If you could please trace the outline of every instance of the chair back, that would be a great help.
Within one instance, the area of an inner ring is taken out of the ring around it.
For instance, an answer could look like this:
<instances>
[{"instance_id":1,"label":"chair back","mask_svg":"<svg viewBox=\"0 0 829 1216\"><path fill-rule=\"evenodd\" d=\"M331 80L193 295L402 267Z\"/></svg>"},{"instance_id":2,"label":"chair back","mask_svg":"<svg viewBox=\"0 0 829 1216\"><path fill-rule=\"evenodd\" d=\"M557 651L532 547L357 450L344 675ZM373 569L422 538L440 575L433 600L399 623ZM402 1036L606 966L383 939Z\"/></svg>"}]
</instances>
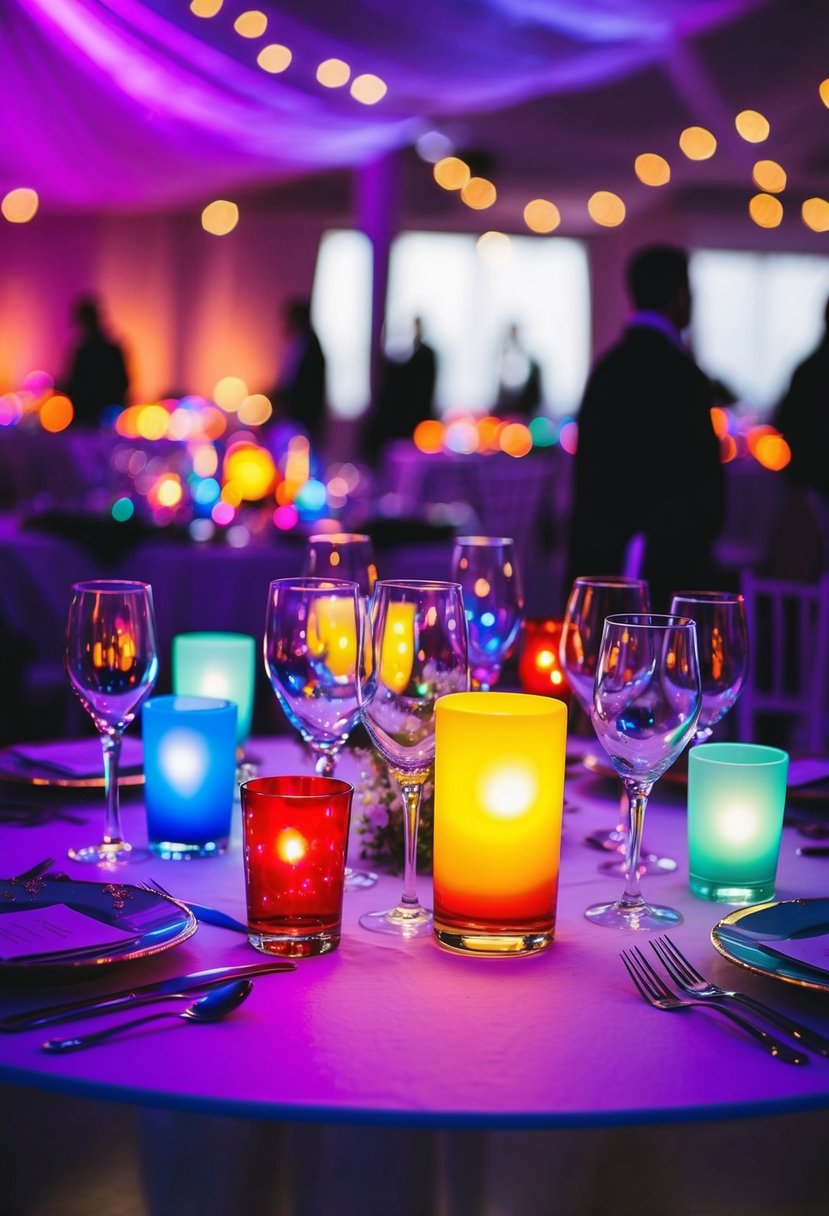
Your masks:
<instances>
[{"instance_id":1,"label":"chair back","mask_svg":"<svg viewBox=\"0 0 829 1216\"><path fill-rule=\"evenodd\" d=\"M741 576L741 590L744 597L749 648L749 671L735 708L739 738L746 741L757 741L760 716L776 715L790 725L789 746L817 753L824 751L827 733L827 693L829 686L829 574L824 574L817 583L805 583L760 576L746 569Z\"/></svg>"}]
</instances>

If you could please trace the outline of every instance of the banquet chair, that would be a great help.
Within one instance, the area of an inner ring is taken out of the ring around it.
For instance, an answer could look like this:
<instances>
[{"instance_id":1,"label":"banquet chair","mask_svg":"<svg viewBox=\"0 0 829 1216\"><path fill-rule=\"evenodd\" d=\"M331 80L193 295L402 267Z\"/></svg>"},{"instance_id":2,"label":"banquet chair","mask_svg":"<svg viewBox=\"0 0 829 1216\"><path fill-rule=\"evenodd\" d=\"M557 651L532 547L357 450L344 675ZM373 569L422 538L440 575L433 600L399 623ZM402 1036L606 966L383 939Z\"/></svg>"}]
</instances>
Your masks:
<instances>
[{"instance_id":1,"label":"banquet chair","mask_svg":"<svg viewBox=\"0 0 829 1216\"><path fill-rule=\"evenodd\" d=\"M739 737L745 741L760 741L761 723L773 717L776 726L786 728L786 745L813 753L822 752L827 738L827 705L829 686L829 574L824 574L818 582L806 583L761 576L748 569L741 573L741 590L744 597L749 647L749 668L743 689L735 707Z\"/></svg>"}]
</instances>

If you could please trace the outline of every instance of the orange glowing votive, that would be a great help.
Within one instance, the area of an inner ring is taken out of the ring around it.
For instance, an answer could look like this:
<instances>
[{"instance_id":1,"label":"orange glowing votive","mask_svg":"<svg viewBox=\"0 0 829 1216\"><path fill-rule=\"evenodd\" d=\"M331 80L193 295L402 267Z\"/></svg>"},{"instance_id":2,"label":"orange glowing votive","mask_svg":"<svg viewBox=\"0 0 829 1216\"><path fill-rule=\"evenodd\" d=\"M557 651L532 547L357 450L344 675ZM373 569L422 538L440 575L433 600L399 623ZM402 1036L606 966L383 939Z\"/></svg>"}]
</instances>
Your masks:
<instances>
[{"instance_id":1,"label":"orange glowing votive","mask_svg":"<svg viewBox=\"0 0 829 1216\"><path fill-rule=\"evenodd\" d=\"M436 702L435 810L434 815L434 930L439 944L454 951L483 955L526 954L545 948L553 941L557 898L568 708L561 700L518 693L451 693Z\"/></svg>"}]
</instances>

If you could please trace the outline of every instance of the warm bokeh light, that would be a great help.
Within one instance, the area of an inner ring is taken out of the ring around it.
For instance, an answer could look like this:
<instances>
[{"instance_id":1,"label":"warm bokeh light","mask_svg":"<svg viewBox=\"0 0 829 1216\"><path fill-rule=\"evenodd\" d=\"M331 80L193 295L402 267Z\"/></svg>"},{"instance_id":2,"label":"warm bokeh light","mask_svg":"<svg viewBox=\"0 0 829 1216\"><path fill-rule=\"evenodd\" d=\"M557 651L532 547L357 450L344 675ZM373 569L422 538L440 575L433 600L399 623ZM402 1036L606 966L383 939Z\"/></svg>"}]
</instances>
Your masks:
<instances>
[{"instance_id":1,"label":"warm bokeh light","mask_svg":"<svg viewBox=\"0 0 829 1216\"><path fill-rule=\"evenodd\" d=\"M670 166L666 159L656 153L643 153L636 157L634 164L634 169L637 177L643 184L653 187L665 185L670 181Z\"/></svg>"},{"instance_id":2,"label":"warm bokeh light","mask_svg":"<svg viewBox=\"0 0 829 1216\"><path fill-rule=\"evenodd\" d=\"M60 394L55 394L44 401L39 412L40 423L43 429L51 433L58 433L66 429L72 422L74 415L74 409L69 398Z\"/></svg>"},{"instance_id":3,"label":"warm bokeh light","mask_svg":"<svg viewBox=\"0 0 829 1216\"><path fill-rule=\"evenodd\" d=\"M239 407L238 414L239 421L248 426L262 425L271 418L273 411L271 402L265 394L253 394L245 398Z\"/></svg>"},{"instance_id":4,"label":"warm bokeh light","mask_svg":"<svg viewBox=\"0 0 829 1216\"><path fill-rule=\"evenodd\" d=\"M161 476L148 497L151 505L170 508L177 507L183 498L183 489L180 479L173 473L167 473Z\"/></svg>"},{"instance_id":5,"label":"warm bokeh light","mask_svg":"<svg viewBox=\"0 0 829 1216\"><path fill-rule=\"evenodd\" d=\"M713 429L718 438L721 438L728 433L729 425L729 416L727 411L720 407L712 407L710 413Z\"/></svg>"},{"instance_id":6,"label":"warm bokeh light","mask_svg":"<svg viewBox=\"0 0 829 1216\"><path fill-rule=\"evenodd\" d=\"M206 444L197 448L192 454L192 465L194 473L201 478L210 478L216 473L218 466L218 453L212 445Z\"/></svg>"},{"instance_id":7,"label":"warm bokeh light","mask_svg":"<svg viewBox=\"0 0 829 1216\"><path fill-rule=\"evenodd\" d=\"M338 58L331 58L320 63L317 69L316 76L317 81L325 87L336 88L344 86L350 78L351 70L348 64Z\"/></svg>"},{"instance_id":8,"label":"warm bokeh light","mask_svg":"<svg viewBox=\"0 0 829 1216\"><path fill-rule=\"evenodd\" d=\"M521 457L529 453L533 447L532 435L528 426L522 423L509 423L502 428L499 434L499 446L504 453L516 458Z\"/></svg>"},{"instance_id":9,"label":"warm bokeh light","mask_svg":"<svg viewBox=\"0 0 829 1216\"><path fill-rule=\"evenodd\" d=\"M774 194L782 192L785 188L787 183L787 176L785 171L778 162L766 159L757 161L754 166L752 174L753 182L759 190Z\"/></svg>"},{"instance_id":10,"label":"warm bokeh light","mask_svg":"<svg viewBox=\"0 0 829 1216\"><path fill-rule=\"evenodd\" d=\"M679 146L684 155L690 160L699 161L711 158L716 151L717 142L713 134L705 128L698 126L691 126L682 131L679 138Z\"/></svg>"},{"instance_id":11,"label":"warm bokeh light","mask_svg":"<svg viewBox=\"0 0 829 1216\"><path fill-rule=\"evenodd\" d=\"M765 141L769 137L770 127L768 120L756 110L742 110L735 118L735 126L738 133L746 142L757 143Z\"/></svg>"},{"instance_id":12,"label":"warm bokeh light","mask_svg":"<svg viewBox=\"0 0 829 1216\"><path fill-rule=\"evenodd\" d=\"M512 248L510 237L502 232L491 230L480 235L476 242L476 248L479 254L491 262L501 262L510 257Z\"/></svg>"},{"instance_id":13,"label":"warm bokeh light","mask_svg":"<svg viewBox=\"0 0 829 1216\"><path fill-rule=\"evenodd\" d=\"M618 226L624 221L626 212L624 203L620 197L614 193L607 191L598 191L591 196L587 204L588 212L592 220L601 226L610 227Z\"/></svg>"},{"instance_id":14,"label":"warm bokeh light","mask_svg":"<svg viewBox=\"0 0 829 1216\"><path fill-rule=\"evenodd\" d=\"M549 200L539 198L530 201L524 208L523 217L526 225L531 231L541 234L545 234L553 231L559 226L561 219L559 209Z\"/></svg>"},{"instance_id":15,"label":"warm bokeh light","mask_svg":"<svg viewBox=\"0 0 829 1216\"><path fill-rule=\"evenodd\" d=\"M738 453L738 447L735 438L729 434L725 434L720 437L720 462L724 464L728 463L736 458Z\"/></svg>"},{"instance_id":16,"label":"warm bokeh light","mask_svg":"<svg viewBox=\"0 0 829 1216\"><path fill-rule=\"evenodd\" d=\"M223 467L223 474L227 484L225 488L235 487L242 500L257 501L269 495L273 490L277 474L273 458L266 449L245 443L240 443L233 446L226 454ZM228 502L228 496L223 491L222 498Z\"/></svg>"},{"instance_id":17,"label":"warm bokeh light","mask_svg":"<svg viewBox=\"0 0 829 1216\"><path fill-rule=\"evenodd\" d=\"M471 178L471 171L468 165L458 157L449 156L441 159L434 165L433 176L438 185L447 190L460 190L468 184Z\"/></svg>"},{"instance_id":18,"label":"warm bokeh light","mask_svg":"<svg viewBox=\"0 0 829 1216\"><path fill-rule=\"evenodd\" d=\"M791 451L788 444L782 435L775 433L768 433L759 437L754 450L755 457L762 466L773 471L779 471L785 468L791 461Z\"/></svg>"},{"instance_id":19,"label":"warm bokeh light","mask_svg":"<svg viewBox=\"0 0 829 1216\"><path fill-rule=\"evenodd\" d=\"M482 177L472 177L461 190L461 199L466 205L475 210L481 210L489 208L495 203L497 196L496 188L492 182Z\"/></svg>"},{"instance_id":20,"label":"warm bokeh light","mask_svg":"<svg viewBox=\"0 0 829 1216\"><path fill-rule=\"evenodd\" d=\"M442 451L445 429L443 423L437 420L424 420L416 426L413 436L414 445L423 453L436 453Z\"/></svg>"},{"instance_id":21,"label":"warm bokeh light","mask_svg":"<svg viewBox=\"0 0 829 1216\"><path fill-rule=\"evenodd\" d=\"M819 197L812 197L803 202L801 210L802 219L805 225L814 231L819 232L829 231L829 201Z\"/></svg>"},{"instance_id":22,"label":"warm bokeh light","mask_svg":"<svg viewBox=\"0 0 829 1216\"><path fill-rule=\"evenodd\" d=\"M257 64L265 71L272 74L277 74L286 70L292 62L292 53L289 48L281 44L273 43L262 48L257 56Z\"/></svg>"},{"instance_id":23,"label":"warm bokeh light","mask_svg":"<svg viewBox=\"0 0 829 1216\"><path fill-rule=\"evenodd\" d=\"M203 209L201 217L202 226L205 231L213 235L222 236L231 232L238 225L239 211L237 204L227 200L215 200Z\"/></svg>"},{"instance_id":24,"label":"warm bokeh light","mask_svg":"<svg viewBox=\"0 0 829 1216\"><path fill-rule=\"evenodd\" d=\"M381 78L373 74L367 73L356 77L351 85L350 91L355 100L365 105L373 105L379 102L387 93L387 85Z\"/></svg>"},{"instance_id":25,"label":"warm bokeh light","mask_svg":"<svg viewBox=\"0 0 829 1216\"><path fill-rule=\"evenodd\" d=\"M249 10L240 14L234 22L234 29L242 37L254 39L262 36L266 31L268 22L265 14L258 10Z\"/></svg>"},{"instance_id":26,"label":"warm bokeh light","mask_svg":"<svg viewBox=\"0 0 829 1216\"><path fill-rule=\"evenodd\" d=\"M217 382L213 390L213 399L220 408L227 412L236 413L249 393L247 384L241 377L227 376Z\"/></svg>"},{"instance_id":27,"label":"warm bokeh light","mask_svg":"<svg viewBox=\"0 0 829 1216\"><path fill-rule=\"evenodd\" d=\"M190 9L195 16L203 18L210 18L216 15L221 9L223 4L223 0L191 0Z\"/></svg>"},{"instance_id":28,"label":"warm bokeh light","mask_svg":"<svg viewBox=\"0 0 829 1216\"><path fill-rule=\"evenodd\" d=\"M749 203L749 214L754 223L763 228L775 228L781 223L783 215L783 207L779 200L772 195L762 193L753 196Z\"/></svg>"},{"instance_id":29,"label":"warm bokeh light","mask_svg":"<svg viewBox=\"0 0 829 1216\"><path fill-rule=\"evenodd\" d=\"M829 107L829 78L823 80L819 86L819 94L825 106Z\"/></svg>"},{"instance_id":30,"label":"warm bokeh light","mask_svg":"<svg viewBox=\"0 0 829 1216\"><path fill-rule=\"evenodd\" d=\"M27 187L19 187L7 192L0 204L0 209L4 218L10 223L25 223L30 221L37 212L39 204L39 198L36 191Z\"/></svg>"},{"instance_id":31,"label":"warm bokeh light","mask_svg":"<svg viewBox=\"0 0 829 1216\"><path fill-rule=\"evenodd\" d=\"M167 410L158 403L139 405L136 421L136 427L139 437L152 441L164 438L167 433L170 416Z\"/></svg>"}]
</instances>

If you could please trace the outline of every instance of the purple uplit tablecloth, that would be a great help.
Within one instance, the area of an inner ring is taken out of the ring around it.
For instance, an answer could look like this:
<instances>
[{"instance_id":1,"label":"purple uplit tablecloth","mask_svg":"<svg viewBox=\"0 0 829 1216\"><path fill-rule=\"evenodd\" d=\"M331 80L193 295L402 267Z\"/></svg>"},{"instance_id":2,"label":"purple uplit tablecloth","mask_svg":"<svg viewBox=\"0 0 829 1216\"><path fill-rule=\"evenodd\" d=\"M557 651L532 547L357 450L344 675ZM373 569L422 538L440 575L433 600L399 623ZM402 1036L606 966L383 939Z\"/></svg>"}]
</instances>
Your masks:
<instances>
[{"instance_id":1,"label":"purple uplit tablecloth","mask_svg":"<svg viewBox=\"0 0 829 1216\"><path fill-rule=\"evenodd\" d=\"M616 811L614 784L591 777L576 764L568 781L568 797L577 809L565 815L556 941L547 952L527 959L466 959L444 952L428 938L406 942L370 934L357 925L360 912L395 903L401 881L384 875L375 888L346 895L342 946L330 956L301 962L294 973L259 978L249 1002L227 1023L196 1027L170 1025L91 1051L56 1059L39 1051L43 1031L0 1037L0 1077L9 1081L136 1103L272 1119L473 1127L574 1127L727 1118L829 1107L829 1060L814 1057L806 1068L784 1066L708 1012L668 1016L652 1010L635 994L617 955L635 936L595 927L582 918L584 906L621 890L621 881L597 873L598 854L581 843L588 829L611 825ZM646 894L682 909L686 922L673 933L679 945L713 979L767 998L829 1034L829 997L748 973L717 956L709 942L710 928L729 908L693 899L687 889L683 793L664 783L653 796L645 831L649 848L678 858L677 873L644 879ZM212 904L244 919L244 890L238 815L231 850L221 859L180 863L154 861L128 868L124 878L156 877L174 894ZM82 984L89 992L259 957L242 936L204 925L178 949ZM74 877L94 877L87 868L62 860L68 845L100 831L102 814L97 794L81 804L89 827L56 821L40 827L0 827L3 872L14 873L49 853ZM786 828L779 869L778 898L825 894L828 861L796 857L797 838ZM256 740L262 773L301 770L306 763L297 743ZM0 994L2 1012L43 1003L49 990L6 988ZM124 803L125 830L138 844L146 837L142 802L133 796ZM357 779L353 759L342 761L341 775ZM424 877L420 891L427 902L431 887Z\"/></svg>"}]
</instances>

